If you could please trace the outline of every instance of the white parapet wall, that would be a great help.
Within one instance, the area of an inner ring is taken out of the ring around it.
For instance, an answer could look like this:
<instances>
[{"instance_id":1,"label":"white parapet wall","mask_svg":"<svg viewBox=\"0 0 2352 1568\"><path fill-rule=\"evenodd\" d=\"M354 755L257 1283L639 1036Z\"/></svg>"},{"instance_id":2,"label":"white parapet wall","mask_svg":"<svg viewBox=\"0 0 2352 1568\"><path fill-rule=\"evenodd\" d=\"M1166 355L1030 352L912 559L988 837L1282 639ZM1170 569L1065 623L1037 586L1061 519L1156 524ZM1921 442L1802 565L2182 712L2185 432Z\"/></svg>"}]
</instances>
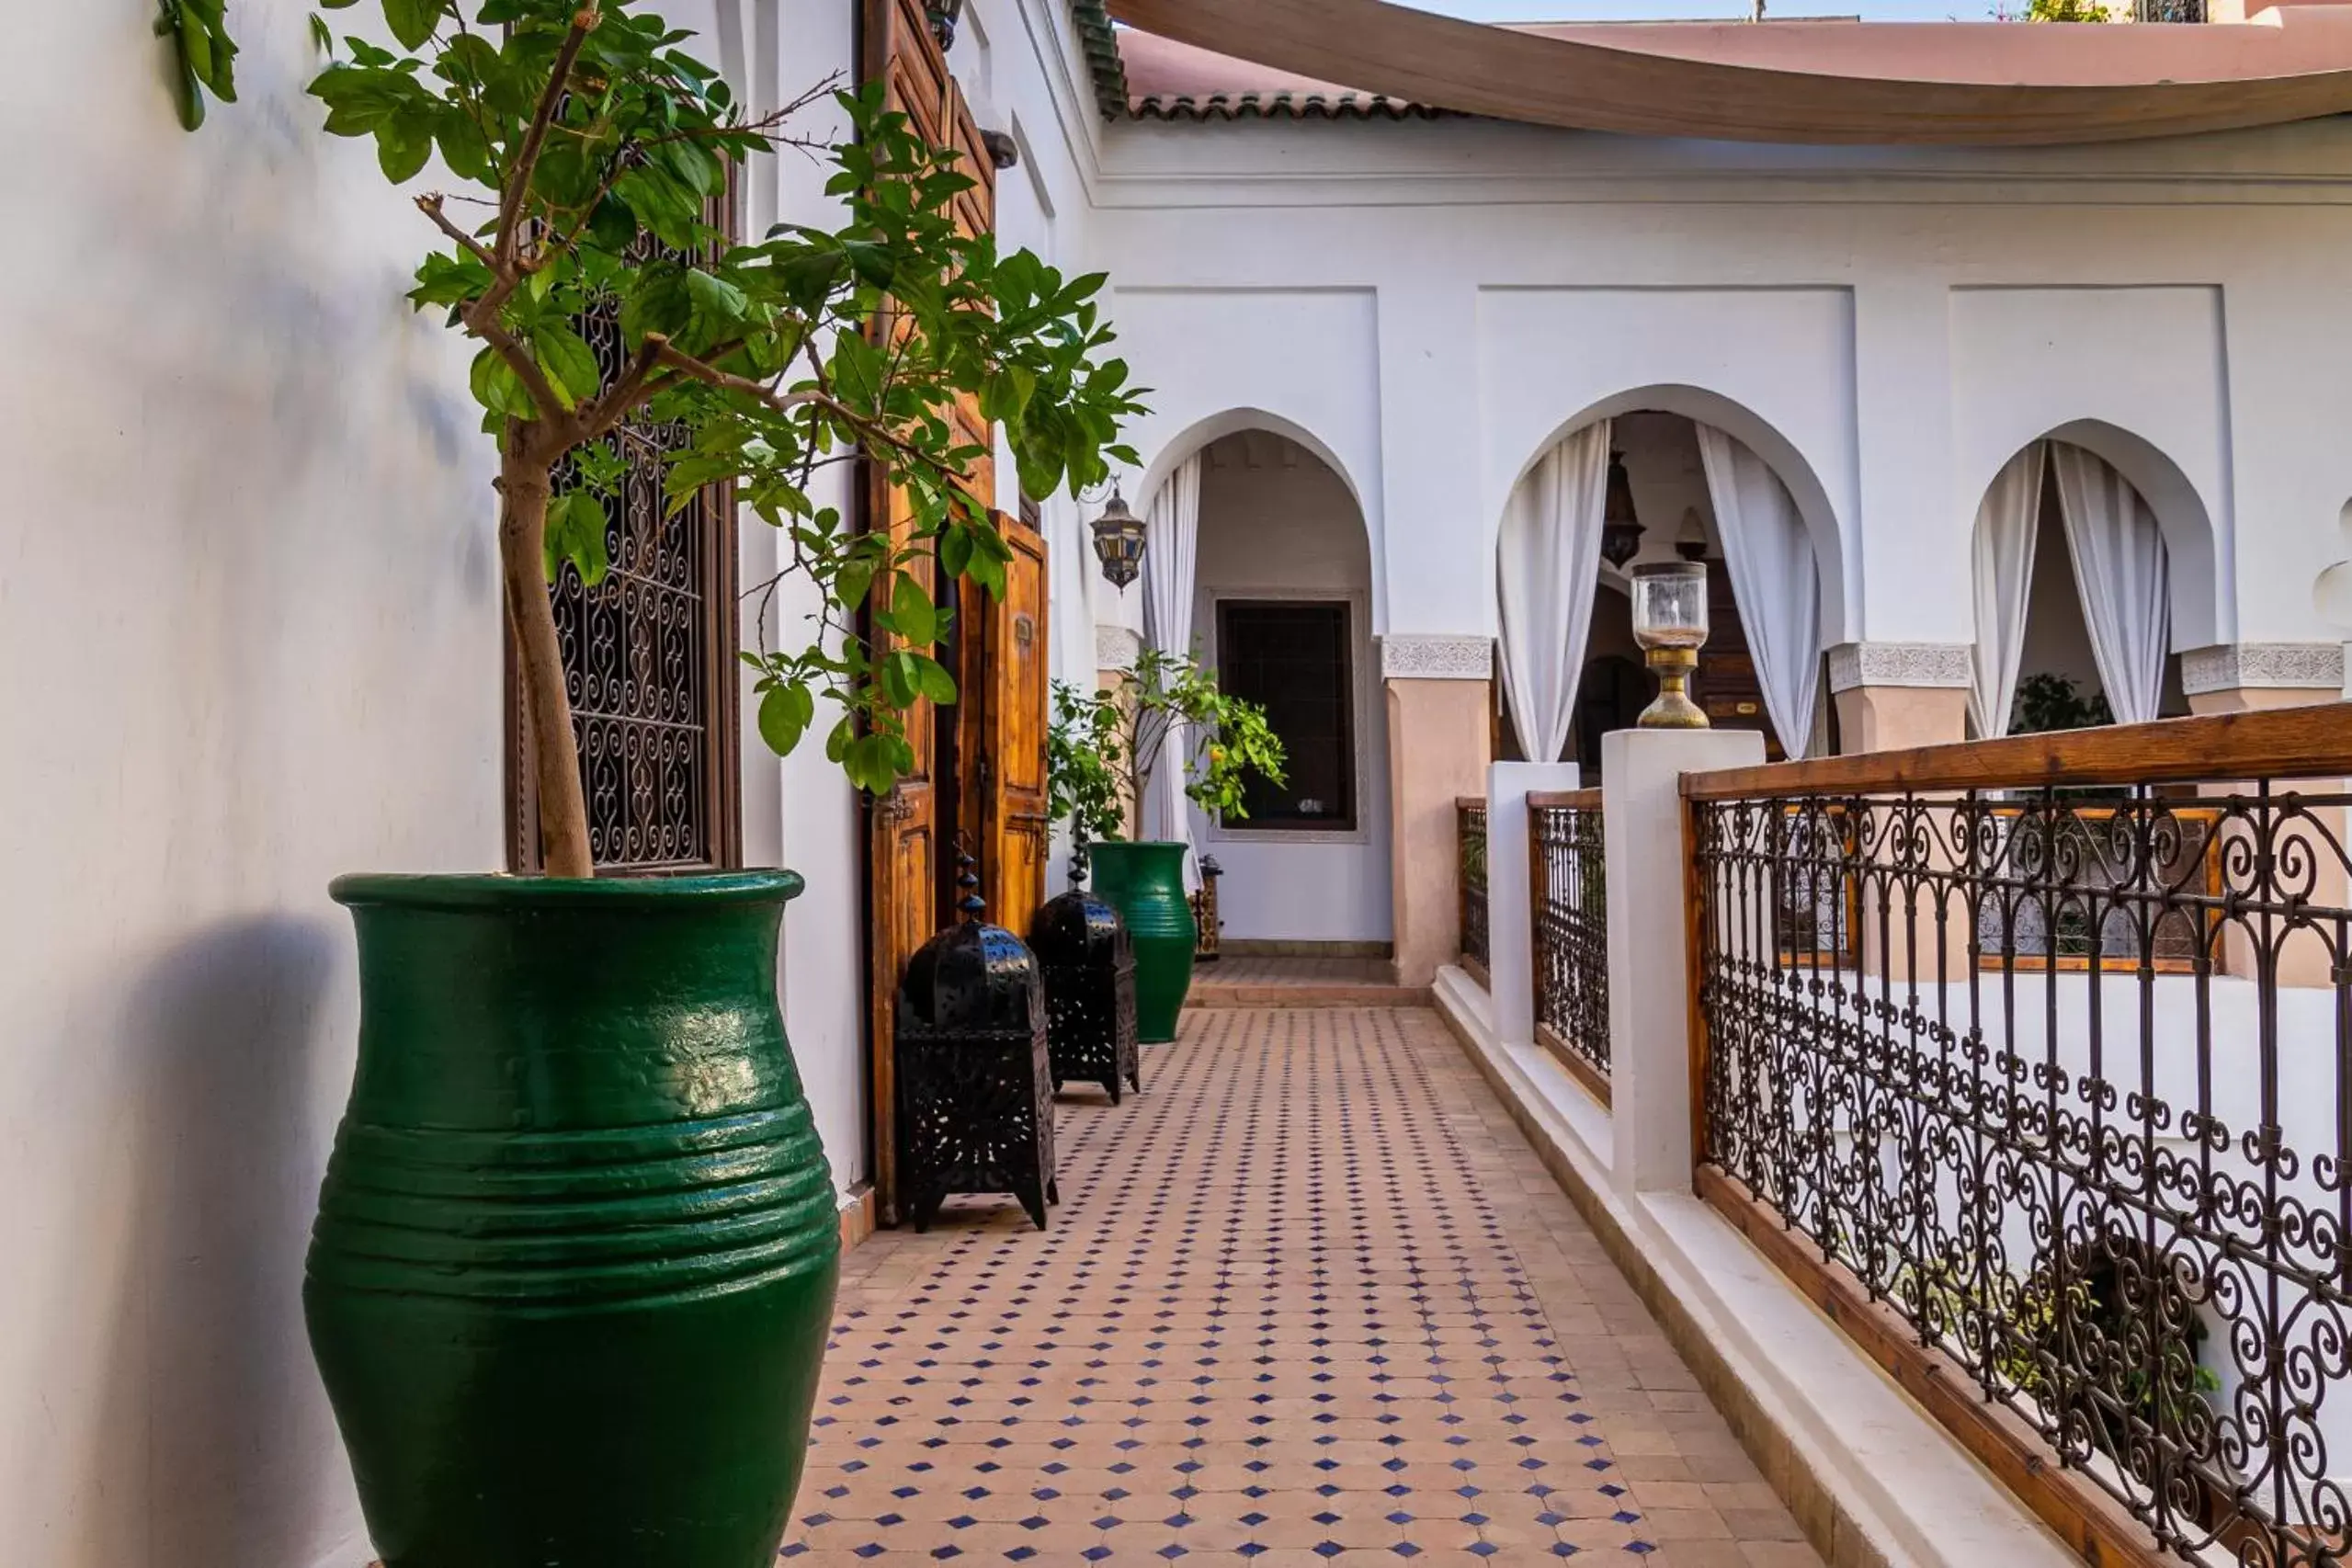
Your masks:
<instances>
[{"instance_id":1,"label":"white parapet wall","mask_svg":"<svg viewBox=\"0 0 2352 1568\"><path fill-rule=\"evenodd\" d=\"M1933 1568L2060 1568L2080 1561L1716 1210L1693 1194L1681 774L1762 760L1756 735L1627 732L1605 739L1613 1111L1601 1104L1541 1048L1508 1036L1505 1004L1456 967L1439 972L1435 996L1443 1016L1830 1563Z\"/></svg>"}]
</instances>

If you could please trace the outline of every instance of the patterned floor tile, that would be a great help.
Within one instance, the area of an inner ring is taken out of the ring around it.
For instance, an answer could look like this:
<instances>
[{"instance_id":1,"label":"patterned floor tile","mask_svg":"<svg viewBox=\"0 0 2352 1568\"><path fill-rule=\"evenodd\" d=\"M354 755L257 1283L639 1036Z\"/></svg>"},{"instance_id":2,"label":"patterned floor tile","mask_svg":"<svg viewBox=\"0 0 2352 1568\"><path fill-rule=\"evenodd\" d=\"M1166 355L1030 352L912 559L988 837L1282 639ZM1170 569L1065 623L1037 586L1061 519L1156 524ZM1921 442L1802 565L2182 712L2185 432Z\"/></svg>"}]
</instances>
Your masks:
<instances>
[{"instance_id":1,"label":"patterned floor tile","mask_svg":"<svg viewBox=\"0 0 2352 1568\"><path fill-rule=\"evenodd\" d=\"M807 1478L783 1557L809 1568L868 1568L899 1562L1025 1565L1239 1563L1257 1568L1744 1561L1816 1568L1819 1561L1490 1093L1426 1009L1241 1010L1189 1014L1179 1043L1146 1052L1147 1094L1120 1107L1074 1095L1059 1108L1063 1204L1041 1235L1007 1203L954 1203L928 1235L882 1233L848 1258Z\"/></svg>"}]
</instances>

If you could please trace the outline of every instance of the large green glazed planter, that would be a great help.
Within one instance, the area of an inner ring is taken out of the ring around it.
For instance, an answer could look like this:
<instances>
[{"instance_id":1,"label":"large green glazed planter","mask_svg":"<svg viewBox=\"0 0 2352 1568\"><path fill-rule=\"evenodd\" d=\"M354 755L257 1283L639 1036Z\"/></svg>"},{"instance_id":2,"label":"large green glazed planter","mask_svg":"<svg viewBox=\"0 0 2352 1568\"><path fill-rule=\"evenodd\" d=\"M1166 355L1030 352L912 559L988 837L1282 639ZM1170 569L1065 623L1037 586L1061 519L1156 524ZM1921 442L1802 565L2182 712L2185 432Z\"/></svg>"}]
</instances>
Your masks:
<instances>
[{"instance_id":1,"label":"large green glazed planter","mask_svg":"<svg viewBox=\"0 0 2352 1568\"><path fill-rule=\"evenodd\" d=\"M358 923L362 1013L358 1073L324 1185L303 1291L311 1341L352 1462L368 1525L385 1568L769 1568L798 1487L838 1270L838 1228L830 1176L784 1033L776 991L779 920L801 879L767 873L656 881L350 877L332 888Z\"/></svg>"},{"instance_id":2,"label":"large green glazed planter","mask_svg":"<svg viewBox=\"0 0 2352 1568\"><path fill-rule=\"evenodd\" d=\"M1192 977L1199 933L1184 882L1183 869L1187 845L1171 842L1103 842L1088 849L1094 891L1119 911L1130 929L1135 952L1137 1037L1143 1043L1173 1042Z\"/></svg>"}]
</instances>

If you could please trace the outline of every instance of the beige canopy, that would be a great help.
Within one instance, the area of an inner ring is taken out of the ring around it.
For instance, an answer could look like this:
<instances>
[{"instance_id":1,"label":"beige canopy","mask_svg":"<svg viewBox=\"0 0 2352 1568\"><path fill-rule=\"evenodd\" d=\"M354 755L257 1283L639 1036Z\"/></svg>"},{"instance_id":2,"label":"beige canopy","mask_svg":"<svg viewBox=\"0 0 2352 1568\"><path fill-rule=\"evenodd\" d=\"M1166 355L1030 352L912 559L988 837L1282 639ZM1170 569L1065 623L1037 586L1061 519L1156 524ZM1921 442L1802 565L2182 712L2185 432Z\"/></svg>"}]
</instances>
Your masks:
<instances>
[{"instance_id":1,"label":"beige canopy","mask_svg":"<svg viewBox=\"0 0 2352 1568\"><path fill-rule=\"evenodd\" d=\"M2104 142L2248 128L2352 112L2352 5L2283 6L2244 24L2137 26L1778 22L1765 24L1593 24L1506 28L1448 18L1381 0L1108 0L1110 14L1136 28L1265 68L1264 82L1237 77L1231 92L1318 82L1424 106L1531 123L1642 134L1790 142L1895 144L2054 144Z\"/></svg>"}]
</instances>

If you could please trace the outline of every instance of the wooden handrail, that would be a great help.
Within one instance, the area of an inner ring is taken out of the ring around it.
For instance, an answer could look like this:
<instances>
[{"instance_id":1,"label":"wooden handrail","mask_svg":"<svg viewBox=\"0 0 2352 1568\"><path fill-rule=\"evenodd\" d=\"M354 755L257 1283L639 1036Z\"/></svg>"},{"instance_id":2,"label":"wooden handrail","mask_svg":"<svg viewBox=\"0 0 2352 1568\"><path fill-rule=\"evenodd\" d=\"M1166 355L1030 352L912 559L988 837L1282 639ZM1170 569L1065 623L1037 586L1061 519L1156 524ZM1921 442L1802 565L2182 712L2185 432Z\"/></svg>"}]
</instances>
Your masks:
<instances>
[{"instance_id":1,"label":"wooden handrail","mask_svg":"<svg viewBox=\"0 0 2352 1568\"><path fill-rule=\"evenodd\" d=\"M1455 803L1458 810L1476 809L1484 810L1488 802L1484 796L1458 796Z\"/></svg>"},{"instance_id":2,"label":"wooden handrail","mask_svg":"<svg viewBox=\"0 0 2352 1568\"><path fill-rule=\"evenodd\" d=\"M1567 791L1530 791L1526 800L1530 809L1559 809L1599 812L1603 809L1603 792L1598 787Z\"/></svg>"},{"instance_id":3,"label":"wooden handrail","mask_svg":"<svg viewBox=\"0 0 2352 1568\"><path fill-rule=\"evenodd\" d=\"M1686 800L1713 801L1818 795L2176 783L2210 780L2341 778L2352 774L2352 703L2334 703L2062 733L1687 774L1681 783Z\"/></svg>"}]
</instances>

